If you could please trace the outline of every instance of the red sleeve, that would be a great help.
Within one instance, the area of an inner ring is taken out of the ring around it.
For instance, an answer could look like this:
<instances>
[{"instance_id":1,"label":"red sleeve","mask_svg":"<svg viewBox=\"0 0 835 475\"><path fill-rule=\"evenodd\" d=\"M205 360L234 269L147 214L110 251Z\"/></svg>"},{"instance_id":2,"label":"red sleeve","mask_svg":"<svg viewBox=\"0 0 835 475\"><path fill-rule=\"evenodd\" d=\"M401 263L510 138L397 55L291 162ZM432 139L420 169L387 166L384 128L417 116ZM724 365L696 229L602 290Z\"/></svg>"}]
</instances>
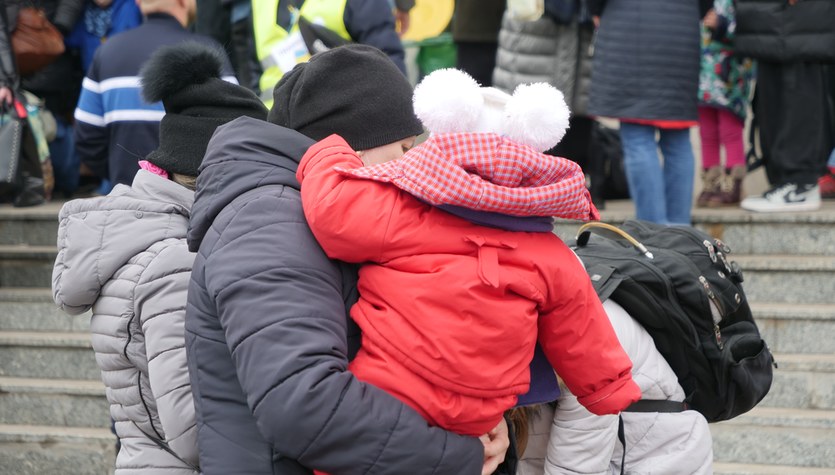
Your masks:
<instances>
[{"instance_id":1,"label":"red sleeve","mask_svg":"<svg viewBox=\"0 0 835 475\"><path fill-rule=\"evenodd\" d=\"M553 275L553 282L549 291L549 308L544 308L539 320L539 341L552 366L581 404L596 415L615 414L641 398L641 391L631 376L632 362L622 347L585 270L579 261L565 245L552 261L559 263L560 268Z\"/></svg>"},{"instance_id":2,"label":"red sleeve","mask_svg":"<svg viewBox=\"0 0 835 475\"><path fill-rule=\"evenodd\" d=\"M332 135L310 147L301 160L296 176L301 185L301 196L305 216L315 237L330 258L356 263L367 262L381 262L383 247L392 215L396 212L399 190L386 184L346 176L335 171L336 166L348 169L357 168L363 165L357 153L339 135Z\"/></svg>"}]
</instances>

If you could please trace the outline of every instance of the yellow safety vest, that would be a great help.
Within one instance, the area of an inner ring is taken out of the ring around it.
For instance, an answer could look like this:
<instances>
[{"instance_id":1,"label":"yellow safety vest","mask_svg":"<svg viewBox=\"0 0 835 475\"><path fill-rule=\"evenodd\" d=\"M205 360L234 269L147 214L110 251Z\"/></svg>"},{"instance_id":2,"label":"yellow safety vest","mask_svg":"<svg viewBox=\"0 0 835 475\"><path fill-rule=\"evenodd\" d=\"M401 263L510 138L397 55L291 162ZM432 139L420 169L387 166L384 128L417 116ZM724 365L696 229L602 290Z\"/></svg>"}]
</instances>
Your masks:
<instances>
[{"instance_id":1,"label":"yellow safety vest","mask_svg":"<svg viewBox=\"0 0 835 475\"><path fill-rule=\"evenodd\" d=\"M272 107L273 95L273 88L283 75L285 71L280 67L277 59L278 53L282 46L287 46L288 37L294 34L298 35L298 27L295 21L289 32L277 24L277 14L279 6L281 0L252 0L254 37L257 56L261 64L263 71L259 83L262 99L268 107ZM347 40L352 40L343 21L347 0L305 0L298 13L312 23L321 25L333 31ZM305 62L309 58L309 53L295 56L295 63Z\"/></svg>"}]
</instances>

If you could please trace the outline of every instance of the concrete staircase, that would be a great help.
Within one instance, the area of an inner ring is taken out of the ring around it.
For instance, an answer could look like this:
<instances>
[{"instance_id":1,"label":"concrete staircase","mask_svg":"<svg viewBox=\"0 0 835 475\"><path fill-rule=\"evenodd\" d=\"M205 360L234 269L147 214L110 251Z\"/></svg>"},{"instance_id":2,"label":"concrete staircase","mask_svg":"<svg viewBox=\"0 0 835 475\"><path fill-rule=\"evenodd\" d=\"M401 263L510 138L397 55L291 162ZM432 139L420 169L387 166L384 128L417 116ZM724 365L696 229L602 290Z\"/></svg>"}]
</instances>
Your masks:
<instances>
[{"instance_id":1,"label":"concrete staircase","mask_svg":"<svg viewBox=\"0 0 835 475\"><path fill-rule=\"evenodd\" d=\"M51 203L42 207L23 209L0 207L0 473L19 475L76 474L104 475L112 473L115 456L115 437L110 431L109 409L90 342L89 329L89 313L72 318L57 309L51 298L51 270L56 254L57 214L61 204Z\"/></svg>"},{"instance_id":2,"label":"concrete staircase","mask_svg":"<svg viewBox=\"0 0 835 475\"><path fill-rule=\"evenodd\" d=\"M835 203L829 201L821 211L794 215L755 215L736 210L695 211L694 216L697 226L724 240L733 250L732 258L741 264L746 278L745 288L761 330L779 365L770 394L756 409L733 420L712 425L717 475L835 474ZM59 203L23 210L0 207L0 473L20 475L65 474L105 474L112 473L115 437L110 433L108 409L88 335L89 314L71 318L54 307L49 288L54 257ZM618 223L634 215L629 202L608 202L603 221ZM564 238L574 237L577 223L558 223L555 231Z\"/></svg>"},{"instance_id":3,"label":"concrete staircase","mask_svg":"<svg viewBox=\"0 0 835 475\"><path fill-rule=\"evenodd\" d=\"M773 386L765 399L753 410L732 420L711 425L714 441L715 473L725 475L812 475L835 474L835 202L826 202L822 211L798 214L758 215L735 209L693 211L696 226L721 239L732 248L731 258L741 265L745 278L744 287L759 327L779 366L774 372ZM603 221L618 223L634 216L633 208L626 202L611 202L603 213ZM579 225L574 223L559 223L556 232L565 239L573 237Z\"/></svg>"}]
</instances>

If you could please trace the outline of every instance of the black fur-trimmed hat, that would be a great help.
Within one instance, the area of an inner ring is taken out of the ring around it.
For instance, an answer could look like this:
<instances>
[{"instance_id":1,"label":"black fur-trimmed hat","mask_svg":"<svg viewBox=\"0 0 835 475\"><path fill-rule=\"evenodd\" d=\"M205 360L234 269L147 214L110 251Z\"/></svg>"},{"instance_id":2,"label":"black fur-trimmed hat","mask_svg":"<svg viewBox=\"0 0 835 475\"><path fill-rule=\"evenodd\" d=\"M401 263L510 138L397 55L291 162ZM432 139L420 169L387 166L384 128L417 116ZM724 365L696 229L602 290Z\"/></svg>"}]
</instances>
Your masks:
<instances>
[{"instance_id":1,"label":"black fur-trimmed hat","mask_svg":"<svg viewBox=\"0 0 835 475\"><path fill-rule=\"evenodd\" d=\"M140 72L143 98L149 102L162 101L166 113L160 123L160 146L147 156L146 160L169 172L196 177L209 140L217 127L241 116L248 116L265 121L268 111L261 101L252 91L221 79L221 74L226 54L218 48L194 41L188 41L174 45L162 47L149 59Z\"/></svg>"}]
</instances>

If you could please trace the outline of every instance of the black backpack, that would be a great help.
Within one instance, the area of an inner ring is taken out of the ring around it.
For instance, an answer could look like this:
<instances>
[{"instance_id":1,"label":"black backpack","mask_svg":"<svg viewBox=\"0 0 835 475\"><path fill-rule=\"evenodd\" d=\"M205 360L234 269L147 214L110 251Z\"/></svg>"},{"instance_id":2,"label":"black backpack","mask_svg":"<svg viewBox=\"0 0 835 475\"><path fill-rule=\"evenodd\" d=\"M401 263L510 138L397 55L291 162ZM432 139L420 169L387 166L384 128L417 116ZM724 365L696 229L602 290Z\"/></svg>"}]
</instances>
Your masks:
<instances>
[{"instance_id":1,"label":"black backpack","mask_svg":"<svg viewBox=\"0 0 835 475\"><path fill-rule=\"evenodd\" d=\"M657 348L675 372L686 395L685 405L702 413L709 422L727 420L750 410L766 395L771 386L773 358L756 325L741 285L743 278L738 263L727 260L730 250L726 244L694 228L681 226L670 227L642 221L628 220L619 228L603 223L593 222L582 226L572 247L584 263L601 300L611 299L620 305L651 334ZM711 302L718 312L711 312ZM648 411L665 411L649 407Z\"/></svg>"}]
</instances>

